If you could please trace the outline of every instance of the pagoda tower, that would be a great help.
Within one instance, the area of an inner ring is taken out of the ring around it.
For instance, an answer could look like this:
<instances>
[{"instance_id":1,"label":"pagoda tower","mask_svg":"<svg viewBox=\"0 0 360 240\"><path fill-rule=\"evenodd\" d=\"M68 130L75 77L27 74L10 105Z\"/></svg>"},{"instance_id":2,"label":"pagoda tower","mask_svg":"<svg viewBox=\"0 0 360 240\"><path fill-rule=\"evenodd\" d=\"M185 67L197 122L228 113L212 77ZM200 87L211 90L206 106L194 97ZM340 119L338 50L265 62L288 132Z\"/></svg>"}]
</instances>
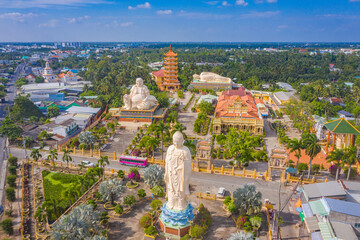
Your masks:
<instances>
[{"instance_id":1,"label":"pagoda tower","mask_svg":"<svg viewBox=\"0 0 360 240\"><path fill-rule=\"evenodd\" d=\"M50 68L49 61L46 61L46 65L42 75L44 79L44 82L51 82L55 81L55 75L53 73L52 69Z\"/></svg>"},{"instance_id":2,"label":"pagoda tower","mask_svg":"<svg viewBox=\"0 0 360 240\"><path fill-rule=\"evenodd\" d=\"M175 91L181 88L180 86L180 82L178 80L178 67L177 54L172 51L171 44L170 47L169 51L165 54L164 61L164 69L165 67L164 76L164 80L162 85L163 89L161 90L170 91Z\"/></svg>"}]
</instances>

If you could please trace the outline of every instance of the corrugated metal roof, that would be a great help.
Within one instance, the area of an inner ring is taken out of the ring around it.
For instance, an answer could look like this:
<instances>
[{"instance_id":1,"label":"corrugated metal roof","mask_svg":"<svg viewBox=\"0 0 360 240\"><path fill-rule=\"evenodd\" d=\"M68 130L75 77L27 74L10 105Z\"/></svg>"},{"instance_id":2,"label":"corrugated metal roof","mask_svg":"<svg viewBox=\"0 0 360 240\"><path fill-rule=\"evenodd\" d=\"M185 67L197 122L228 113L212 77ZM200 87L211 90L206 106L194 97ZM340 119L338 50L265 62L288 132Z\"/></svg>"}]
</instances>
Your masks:
<instances>
[{"instance_id":1,"label":"corrugated metal roof","mask_svg":"<svg viewBox=\"0 0 360 240\"><path fill-rule=\"evenodd\" d=\"M329 214L329 213L325 207L322 201L320 200L313 200L315 201L310 201L309 204L313 213L316 215L319 214L317 215L325 216Z\"/></svg>"},{"instance_id":2,"label":"corrugated metal roof","mask_svg":"<svg viewBox=\"0 0 360 240\"><path fill-rule=\"evenodd\" d=\"M320 229L321 235L323 239L324 240L333 240L335 238L335 234L334 234L330 225L328 222L319 222L318 224Z\"/></svg>"},{"instance_id":3,"label":"corrugated metal roof","mask_svg":"<svg viewBox=\"0 0 360 240\"><path fill-rule=\"evenodd\" d=\"M319 183L304 185L303 188L305 193L309 200L316 198L327 197L345 197L346 193L343 187L336 181L331 181L327 182Z\"/></svg>"},{"instance_id":4,"label":"corrugated metal roof","mask_svg":"<svg viewBox=\"0 0 360 240\"><path fill-rule=\"evenodd\" d=\"M336 235L337 239L342 240L358 240L353 228L350 224L334 221L331 220L330 222L334 231L335 235Z\"/></svg>"},{"instance_id":5,"label":"corrugated metal roof","mask_svg":"<svg viewBox=\"0 0 360 240\"><path fill-rule=\"evenodd\" d=\"M353 216L360 217L360 204L358 203L356 203L345 201L334 199L328 198L324 198L324 199L329 207L330 209L330 211L332 211L349 215Z\"/></svg>"}]
</instances>

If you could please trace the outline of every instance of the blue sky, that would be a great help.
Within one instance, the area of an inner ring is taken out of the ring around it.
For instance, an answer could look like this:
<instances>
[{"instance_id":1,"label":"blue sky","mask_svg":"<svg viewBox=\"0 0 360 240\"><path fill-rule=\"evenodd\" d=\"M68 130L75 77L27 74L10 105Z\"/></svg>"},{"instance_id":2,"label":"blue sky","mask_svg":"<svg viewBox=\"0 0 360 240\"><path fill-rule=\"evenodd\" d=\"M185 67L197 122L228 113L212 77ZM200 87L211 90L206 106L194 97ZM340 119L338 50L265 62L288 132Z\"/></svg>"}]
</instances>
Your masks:
<instances>
[{"instance_id":1,"label":"blue sky","mask_svg":"<svg viewBox=\"0 0 360 240\"><path fill-rule=\"evenodd\" d=\"M360 0L229 0L225 1L207 0L202 1L192 0L147 0L143 1L133 0L0 0L0 41L94 41L188 41L195 42L199 41L210 42L218 41L231 42L247 42L292 41L303 42L312 41L335 42L341 41L360 42Z\"/></svg>"}]
</instances>

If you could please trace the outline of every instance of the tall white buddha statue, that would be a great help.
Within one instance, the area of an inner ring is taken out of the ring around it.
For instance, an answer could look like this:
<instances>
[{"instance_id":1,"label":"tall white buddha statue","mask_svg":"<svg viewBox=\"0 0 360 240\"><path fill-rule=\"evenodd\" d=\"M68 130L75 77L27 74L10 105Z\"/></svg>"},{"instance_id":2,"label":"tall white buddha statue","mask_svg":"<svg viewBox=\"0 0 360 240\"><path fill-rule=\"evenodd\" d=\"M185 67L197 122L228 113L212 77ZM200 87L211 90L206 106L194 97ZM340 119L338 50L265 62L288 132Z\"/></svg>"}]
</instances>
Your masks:
<instances>
[{"instance_id":1,"label":"tall white buddha statue","mask_svg":"<svg viewBox=\"0 0 360 240\"><path fill-rule=\"evenodd\" d=\"M125 94L123 98L125 104L123 108L127 110L132 110L130 109L139 110L147 110L151 109L158 104L157 100L154 96L150 95L148 88L143 84L143 79L141 78L137 78L136 81L136 85L134 85L131 89L130 94Z\"/></svg>"}]
</instances>

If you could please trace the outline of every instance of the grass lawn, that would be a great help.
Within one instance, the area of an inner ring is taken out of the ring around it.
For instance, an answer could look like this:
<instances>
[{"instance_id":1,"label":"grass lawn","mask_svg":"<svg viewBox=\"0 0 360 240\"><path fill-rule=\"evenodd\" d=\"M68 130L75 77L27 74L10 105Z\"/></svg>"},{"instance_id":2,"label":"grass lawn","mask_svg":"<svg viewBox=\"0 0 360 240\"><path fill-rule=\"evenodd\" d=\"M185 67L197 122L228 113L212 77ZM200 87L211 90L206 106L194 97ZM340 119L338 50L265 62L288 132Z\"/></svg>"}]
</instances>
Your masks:
<instances>
[{"instance_id":1,"label":"grass lawn","mask_svg":"<svg viewBox=\"0 0 360 240\"><path fill-rule=\"evenodd\" d=\"M51 219L49 221L57 220L55 219L59 216L55 216L61 214L69 207L70 203L69 199L62 194L68 189L72 189L78 192L78 196L81 196L80 185L79 180L81 176L77 175L61 173L46 171L42 172L43 179L43 183L45 199L47 201L51 201L56 200L57 206L61 209L57 215L51 214ZM77 200L74 198L70 200L72 204ZM84 191L88 190L84 186Z\"/></svg>"}]
</instances>

